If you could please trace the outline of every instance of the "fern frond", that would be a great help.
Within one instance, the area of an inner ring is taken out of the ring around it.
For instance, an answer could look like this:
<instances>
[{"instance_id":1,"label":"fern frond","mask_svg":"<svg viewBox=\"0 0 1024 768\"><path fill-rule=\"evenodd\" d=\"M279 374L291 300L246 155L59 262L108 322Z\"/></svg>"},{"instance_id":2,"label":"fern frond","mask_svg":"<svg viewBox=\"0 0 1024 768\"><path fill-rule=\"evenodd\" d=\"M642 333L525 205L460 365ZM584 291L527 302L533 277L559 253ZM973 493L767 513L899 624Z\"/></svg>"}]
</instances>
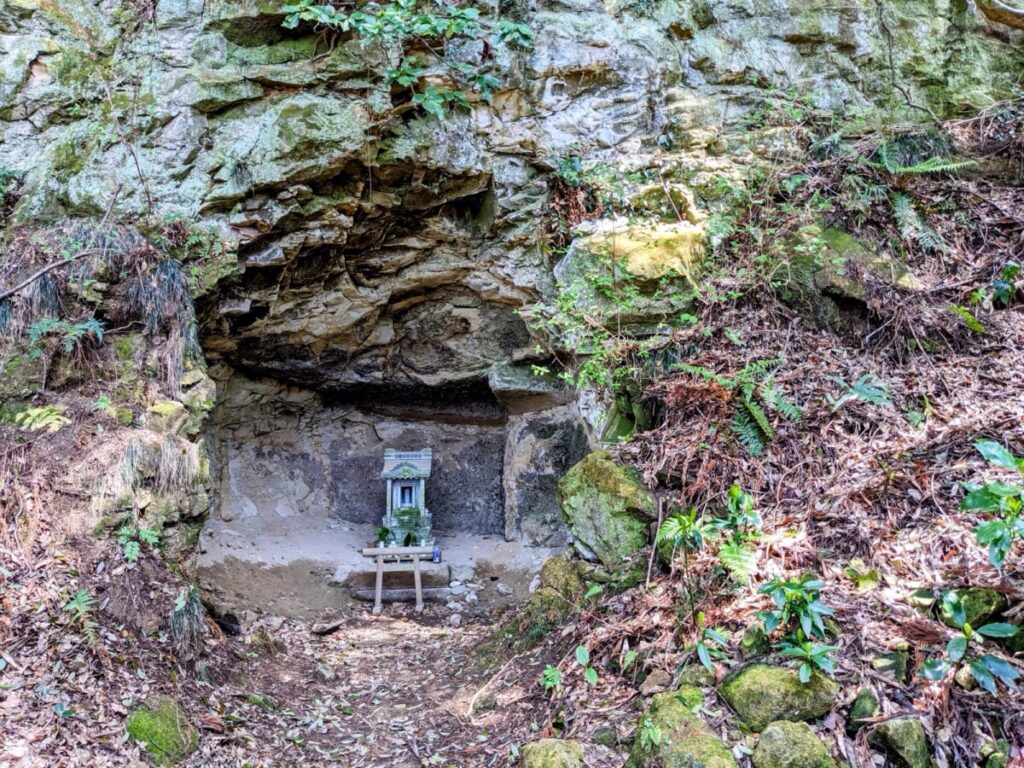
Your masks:
<instances>
[{"instance_id":1,"label":"fern frond","mask_svg":"<svg viewBox=\"0 0 1024 768\"><path fill-rule=\"evenodd\" d=\"M701 366L697 366L686 363L678 363L672 366L671 370L686 373L720 385L727 388L731 388L734 384L733 380L723 376L710 369Z\"/></svg>"},{"instance_id":2,"label":"fern frond","mask_svg":"<svg viewBox=\"0 0 1024 768\"><path fill-rule=\"evenodd\" d=\"M803 414L802 409L794 402L786 397L776 385L773 379L769 378L762 383L760 390L761 399L767 406L787 419L794 421L801 421Z\"/></svg>"},{"instance_id":3,"label":"fern frond","mask_svg":"<svg viewBox=\"0 0 1024 768\"><path fill-rule=\"evenodd\" d=\"M728 539L719 546L718 557L724 568L736 582L748 583L756 571L756 550L747 544L733 539Z\"/></svg>"},{"instance_id":4,"label":"fern frond","mask_svg":"<svg viewBox=\"0 0 1024 768\"><path fill-rule=\"evenodd\" d=\"M737 408L731 423L731 427L738 440L751 456L759 457L763 454L766 444L762 431L754 421L746 408Z\"/></svg>"},{"instance_id":5,"label":"fern frond","mask_svg":"<svg viewBox=\"0 0 1024 768\"><path fill-rule=\"evenodd\" d=\"M899 227L902 238L906 241L916 241L927 250L945 252L949 249L941 237L924 219L914 206L909 197L901 193L894 193L892 201L892 208L894 217Z\"/></svg>"},{"instance_id":6,"label":"fern frond","mask_svg":"<svg viewBox=\"0 0 1024 768\"><path fill-rule=\"evenodd\" d=\"M765 440L769 439L774 436L774 431L767 416L761 406L751 397L744 396L742 399L743 404L754 422L761 431Z\"/></svg>"},{"instance_id":7,"label":"fern frond","mask_svg":"<svg viewBox=\"0 0 1024 768\"><path fill-rule=\"evenodd\" d=\"M972 160L956 161L939 157L931 157L926 160L909 166L898 166L894 169L889 169L892 173L912 175L921 175L935 173L954 173L966 168L974 166L976 162Z\"/></svg>"}]
</instances>

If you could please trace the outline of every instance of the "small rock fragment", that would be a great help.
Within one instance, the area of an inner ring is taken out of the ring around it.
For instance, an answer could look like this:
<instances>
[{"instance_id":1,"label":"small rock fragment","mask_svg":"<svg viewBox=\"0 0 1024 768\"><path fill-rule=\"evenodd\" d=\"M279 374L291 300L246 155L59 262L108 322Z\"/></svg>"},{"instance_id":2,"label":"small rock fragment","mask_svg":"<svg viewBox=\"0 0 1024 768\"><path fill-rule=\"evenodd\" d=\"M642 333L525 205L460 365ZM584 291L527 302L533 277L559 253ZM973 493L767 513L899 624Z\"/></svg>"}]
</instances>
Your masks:
<instances>
[{"instance_id":1,"label":"small rock fragment","mask_svg":"<svg viewBox=\"0 0 1024 768\"><path fill-rule=\"evenodd\" d=\"M648 675L639 688L641 694L645 696L650 696L666 689L672 684L672 675L664 670L660 669L655 669Z\"/></svg>"},{"instance_id":2,"label":"small rock fragment","mask_svg":"<svg viewBox=\"0 0 1024 768\"><path fill-rule=\"evenodd\" d=\"M454 613L449 617L448 622L452 627L459 627L462 622L462 616L458 613Z\"/></svg>"}]
</instances>

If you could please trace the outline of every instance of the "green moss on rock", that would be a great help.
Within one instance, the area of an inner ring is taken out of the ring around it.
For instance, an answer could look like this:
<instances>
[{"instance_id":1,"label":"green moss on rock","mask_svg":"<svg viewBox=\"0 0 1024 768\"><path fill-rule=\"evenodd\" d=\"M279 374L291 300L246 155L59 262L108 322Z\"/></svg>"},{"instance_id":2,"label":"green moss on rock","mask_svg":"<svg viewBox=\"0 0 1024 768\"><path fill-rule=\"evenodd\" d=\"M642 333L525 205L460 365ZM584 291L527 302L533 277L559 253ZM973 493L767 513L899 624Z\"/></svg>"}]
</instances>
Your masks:
<instances>
[{"instance_id":1,"label":"green moss on rock","mask_svg":"<svg viewBox=\"0 0 1024 768\"><path fill-rule=\"evenodd\" d=\"M823 743L807 724L785 721L778 721L768 725L762 733L752 755L753 768L836 768L836 763Z\"/></svg>"},{"instance_id":2,"label":"green moss on rock","mask_svg":"<svg viewBox=\"0 0 1024 768\"><path fill-rule=\"evenodd\" d=\"M718 768L736 768L736 762L731 752L693 711L703 704L703 695L699 689L691 686L683 686L676 691L657 694L652 698L649 706L642 716L635 740L625 768ZM657 733L657 739L644 738L642 734L648 732Z\"/></svg>"},{"instance_id":3,"label":"green moss on rock","mask_svg":"<svg viewBox=\"0 0 1024 768\"><path fill-rule=\"evenodd\" d=\"M584 758L582 746L577 741L553 739L543 739L523 745L520 750L521 758L520 764L521 768L584 768Z\"/></svg>"},{"instance_id":4,"label":"green moss on rock","mask_svg":"<svg viewBox=\"0 0 1024 768\"><path fill-rule=\"evenodd\" d=\"M975 628L985 623L1005 607L1005 601L1002 595L995 590L987 588L966 588L962 589L950 590L946 595L954 595L959 598L963 611L966 623ZM940 607L942 620L949 626L956 626L952 611L944 601Z\"/></svg>"},{"instance_id":5,"label":"green moss on rock","mask_svg":"<svg viewBox=\"0 0 1024 768\"><path fill-rule=\"evenodd\" d=\"M873 691L867 688L863 688L859 692L850 706L846 728L848 734L854 736L865 725L860 719L876 717L880 711L879 701Z\"/></svg>"},{"instance_id":6,"label":"green moss on rock","mask_svg":"<svg viewBox=\"0 0 1024 768\"><path fill-rule=\"evenodd\" d=\"M136 741L142 743L158 764L165 765L173 765L180 762L198 747L199 739L198 732L190 723L186 715L172 698L165 696L157 696L133 711L126 720L126 728L130 737Z\"/></svg>"},{"instance_id":7,"label":"green moss on rock","mask_svg":"<svg viewBox=\"0 0 1024 768\"><path fill-rule=\"evenodd\" d=\"M823 675L815 673L807 684L801 683L795 670L761 664L753 664L741 668L729 674L719 685L719 693L753 731L761 731L776 720L800 721L816 719L827 713L835 701L839 691L839 685Z\"/></svg>"},{"instance_id":8,"label":"green moss on rock","mask_svg":"<svg viewBox=\"0 0 1024 768\"><path fill-rule=\"evenodd\" d=\"M177 433L187 421L188 415L184 405L178 401L164 400L154 404L147 409L148 417L147 422L149 427L155 430L171 433Z\"/></svg>"},{"instance_id":9,"label":"green moss on rock","mask_svg":"<svg viewBox=\"0 0 1024 768\"><path fill-rule=\"evenodd\" d=\"M900 768L928 768L930 763L927 739L922 723L918 718L908 717L893 719L880 723L870 735L869 742L874 746L885 750L894 764Z\"/></svg>"},{"instance_id":10,"label":"green moss on rock","mask_svg":"<svg viewBox=\"0 0 1024 768\"><path fill-rule=\"evenodd\" d=\"M579 546L596 556L606 568L619 572L627 568L631 557L646 544L648 523L655 515L654 501L636 471L618 464L605 451L589 455L571 469L560 481L558 491L564 516Z\"/></svg>"}]
</instances>

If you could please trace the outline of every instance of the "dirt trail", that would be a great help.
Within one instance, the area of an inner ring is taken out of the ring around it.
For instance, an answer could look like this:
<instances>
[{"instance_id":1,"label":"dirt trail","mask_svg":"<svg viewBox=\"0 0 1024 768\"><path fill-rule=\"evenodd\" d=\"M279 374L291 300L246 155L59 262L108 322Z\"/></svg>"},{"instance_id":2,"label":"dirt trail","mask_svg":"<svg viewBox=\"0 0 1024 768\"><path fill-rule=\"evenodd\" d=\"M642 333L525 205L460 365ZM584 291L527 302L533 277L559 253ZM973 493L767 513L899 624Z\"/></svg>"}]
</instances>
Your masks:
<instances>
[{"instance_id":1,"label":"dirt trail","mask_svg":"<svg viewBox=\"0 0 1024 768\"><path fill-rule=\"evenodd\" d=\"M511 747L527 740L545 724L531 719L545 717L545 701L536 685L540 660L524 656L499 684L501 699L516 703L498 708L488 689L480 690L490 678L475 648L495 628L497 617L491 613L452 628L445 621L451 612L442 605L429 605L419 617L405 605L394 605L377 618L360 605L345 612L338 629L320 637L311 631L315 622L264 621L249 638L249 647L259 650L230 671L230 681L209 693L208 711L222 713L209 723L213 731L224 725L224 733L207 733L189 765L329 765L394 767L507 765ZM231 664L218 664L218 674L229 670ZM476 716L468 715L475 703Z\"/></svg>"}]
</instances>

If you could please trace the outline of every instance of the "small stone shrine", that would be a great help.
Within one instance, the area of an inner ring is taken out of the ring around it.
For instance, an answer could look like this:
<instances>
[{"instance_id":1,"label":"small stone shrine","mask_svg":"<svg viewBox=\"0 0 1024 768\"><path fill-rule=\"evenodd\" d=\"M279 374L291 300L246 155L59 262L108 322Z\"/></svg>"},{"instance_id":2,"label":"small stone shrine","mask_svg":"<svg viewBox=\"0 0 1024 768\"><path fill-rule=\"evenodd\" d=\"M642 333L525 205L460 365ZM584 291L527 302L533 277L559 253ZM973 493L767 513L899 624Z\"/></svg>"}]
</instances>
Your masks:
<instances>
[{"instance_id":1,"label":"small stone shrine","mask_svg":"<svg viewBox=\"0 0 1024 768\"><path fill-rule=\"evenodd\" d=\"M377 534L379 545L392 547L415 546L429 546L433 543L431 514L425 505L425 487L431 471L432 449L427 448L417 451L400 451L392 449L384 449L384 464L381 476L386 482L386 512L382 520L382 525Z\"/></svg>"}]
</instances>

